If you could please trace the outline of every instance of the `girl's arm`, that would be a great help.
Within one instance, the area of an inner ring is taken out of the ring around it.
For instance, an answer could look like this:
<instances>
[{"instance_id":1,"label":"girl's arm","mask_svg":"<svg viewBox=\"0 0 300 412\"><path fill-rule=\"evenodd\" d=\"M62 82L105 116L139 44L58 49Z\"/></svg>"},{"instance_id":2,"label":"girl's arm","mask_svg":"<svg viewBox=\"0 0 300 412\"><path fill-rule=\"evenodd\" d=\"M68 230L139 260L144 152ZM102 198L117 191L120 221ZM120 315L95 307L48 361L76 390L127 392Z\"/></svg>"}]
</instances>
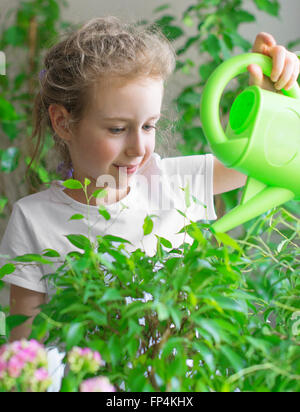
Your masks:
<instances>
[{"instance_id":1,"label":"girl's arm","mask_svg":"<svg viewBox=\"0 0 300 412\"><path fill-rule=\"evenodd\" d=\"M296 54L290 52L283 47L284 46L277 45L275 39L270 34L261 32L256 37L252 51L256 53L260 53L271 57L273 61L273 70L271 76L271 80L263 75L262 69L257 65L253 64L248 67L248 70L250 74L250 83L251 85L255 84L267 90L276 91L283 89L287 90L295 85L300 72L300 62ZM230 191L245 185L247 178L245 175L233 169L229 169L216 158L214 158L214 195Z\"/></svg>"},{"instance_id":2,"label":"girl's arm","mask_svg":"<svg viewBox=\"0 0 300 412\"><path fill-rule=\"evenodd\" d=\"M214 186L213 191L215 195L233 190L242 187L246 184L247 176L233 169L226 168L214 155L214 167L213 176Z\"/></svg>"},{"instance_id":3,"label":"girl's arm","mask_svg":"<svg viewBox=\"0 0 300 412\"><path fill-rule=\"evenodd\" d=\"M20 287L15 285L10 285L10 315L20 315L30 316L30 318L20 326L16 327L11 331L10 338L10 342L24 338L27 339L31 332L31 327L34 317L41 311L38 307L46 302L46 294L34 291Z\"/></svg>"}]
</instances>

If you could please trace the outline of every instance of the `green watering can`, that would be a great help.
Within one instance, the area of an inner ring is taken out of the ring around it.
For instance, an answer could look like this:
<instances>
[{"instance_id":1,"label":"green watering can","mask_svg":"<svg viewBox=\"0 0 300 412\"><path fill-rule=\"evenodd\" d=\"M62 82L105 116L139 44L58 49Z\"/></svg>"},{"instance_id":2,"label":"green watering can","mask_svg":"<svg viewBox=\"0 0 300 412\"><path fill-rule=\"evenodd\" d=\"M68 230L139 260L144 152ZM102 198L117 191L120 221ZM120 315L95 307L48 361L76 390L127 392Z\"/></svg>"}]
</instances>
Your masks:
<instances>
[{"instance_id":1,"label":"green watering can","mask_svg":"<svg viewBox=\"0 0 300 412\"><path fill-rule=\"evenodd\" d=\"M213 72L204 89L201 101L201 121L204 132L216 157L227 167L235 169L248 176L247 181L240 204L223 217L214 222L212 226L216 232L226 232L292 199L300 200L300 89L298 84L288 91L282 90L283 95L264 90L257 86L251 86L245 89L235 100L230 111L229 122L225 133L221 125L219 113L219 106L223 91L228 83L236 76L247 71L247 67L251 64L256 64L261 67L265 75L270 76L272 69L272 61L269 57L255 53L248 53L231 58L224 62Z\"/></svg>"}]
</instances>

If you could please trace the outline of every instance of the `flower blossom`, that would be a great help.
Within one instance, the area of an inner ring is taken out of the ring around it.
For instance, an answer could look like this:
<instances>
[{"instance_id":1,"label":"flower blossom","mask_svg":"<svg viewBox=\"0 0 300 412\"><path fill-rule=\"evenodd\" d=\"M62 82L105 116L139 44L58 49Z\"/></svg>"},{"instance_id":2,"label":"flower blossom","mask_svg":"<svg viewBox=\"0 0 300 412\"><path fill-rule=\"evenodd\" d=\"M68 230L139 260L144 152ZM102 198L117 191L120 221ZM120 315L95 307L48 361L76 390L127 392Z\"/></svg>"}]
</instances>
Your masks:
<instances>
[{"instance_id":1,"label":"flower blossom","mask_svg":"<svg viewBox=\"0 0 300 412\"><path fill-rule=\"evenodd\" d=\"M80 392L116 392L115 388L110 382L108 378L103 376L93 378L84 380L81 384L80 387Z\"/></svg>"},{"instance_id":2,"label":"flower blossom","mask_svg":"<svg viewBox=\"0 0 300 412\"><path fill-rule=\"evenodd\" d=\"M51 383L51 380L48 374L47 367L47 355L43 346L33 339L29 341L25 339L0 346L0 389L6 391L16 391L17 388L23 392L45 392Z\"/></svg>"},{"instance_id":3,"label":"flower blossom","mask_svg":"<svg viewBox=\"0 0 300 412\"><path fill-rule=\"evenodd\" d=\"M96 351L92 351L91 349L87 348L73 347L71 351L68 354L68 362L70 366L70 370L75 373L81 372L90 373L96 373L100 367L102 360L100 354Z\"/></svg>"}]
</instances>

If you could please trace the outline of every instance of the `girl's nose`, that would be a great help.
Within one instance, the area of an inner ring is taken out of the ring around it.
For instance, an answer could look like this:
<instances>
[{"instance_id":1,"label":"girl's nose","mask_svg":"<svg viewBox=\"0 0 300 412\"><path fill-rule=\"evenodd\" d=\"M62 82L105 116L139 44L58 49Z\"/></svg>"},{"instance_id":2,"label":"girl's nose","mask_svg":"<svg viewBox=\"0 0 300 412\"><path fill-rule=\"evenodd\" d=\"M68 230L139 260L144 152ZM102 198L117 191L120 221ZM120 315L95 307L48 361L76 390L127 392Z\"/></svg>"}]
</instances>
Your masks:
<instances>
[{"instance_id":1,"label":"girl's nose","mask_svg":"<svg viewBox=\"0 0 300 412\"><path fill-rule=\"evenodd\" d=\"M142 130L138 129L139 130L133 130L130 132L130 136L128 146L128 151L133 155L137 157L139 156L141 157L144 155L145 151L145 144L146 142L145 137Z\"/></svg>"}]
</instances>

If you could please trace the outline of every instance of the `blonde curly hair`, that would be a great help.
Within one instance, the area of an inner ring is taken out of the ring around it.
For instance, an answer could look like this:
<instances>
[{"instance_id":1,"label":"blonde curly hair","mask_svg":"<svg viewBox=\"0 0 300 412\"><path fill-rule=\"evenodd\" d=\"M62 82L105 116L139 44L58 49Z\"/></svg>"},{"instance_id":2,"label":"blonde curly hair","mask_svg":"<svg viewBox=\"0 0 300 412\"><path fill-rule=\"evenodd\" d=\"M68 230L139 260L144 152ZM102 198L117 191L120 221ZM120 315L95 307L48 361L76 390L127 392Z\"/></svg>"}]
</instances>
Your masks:
<instances>
[{"instance_id":1,"label":"blonde curly hair","mask_svg":"<svg viewBox=\"0 0 300 412\"><path fill-rule=\"evenodd\" d=\"M71 117L67 125L70 131L75 131L85 114L91 99L91 93L96 83L106 76L115 76L130 80L140 76L146 76L166 80L176 67L176 54L171 44L158 27L154 25L142 26L137 23L125 23L118 18L109 16L90 20L79 29L69 34L48 51L44 59L44 68L40 74L40 89L34 100L32 140L37 138L34 153L28 167L27 172L35 159L39 157L44 141L47 130L53 135L54 143L54 148L62 162L57 170L64 178L68 177L73 164L68 147L53 129L48 109L51 104L63 105Z\"/></svg>"}]
</instances>

